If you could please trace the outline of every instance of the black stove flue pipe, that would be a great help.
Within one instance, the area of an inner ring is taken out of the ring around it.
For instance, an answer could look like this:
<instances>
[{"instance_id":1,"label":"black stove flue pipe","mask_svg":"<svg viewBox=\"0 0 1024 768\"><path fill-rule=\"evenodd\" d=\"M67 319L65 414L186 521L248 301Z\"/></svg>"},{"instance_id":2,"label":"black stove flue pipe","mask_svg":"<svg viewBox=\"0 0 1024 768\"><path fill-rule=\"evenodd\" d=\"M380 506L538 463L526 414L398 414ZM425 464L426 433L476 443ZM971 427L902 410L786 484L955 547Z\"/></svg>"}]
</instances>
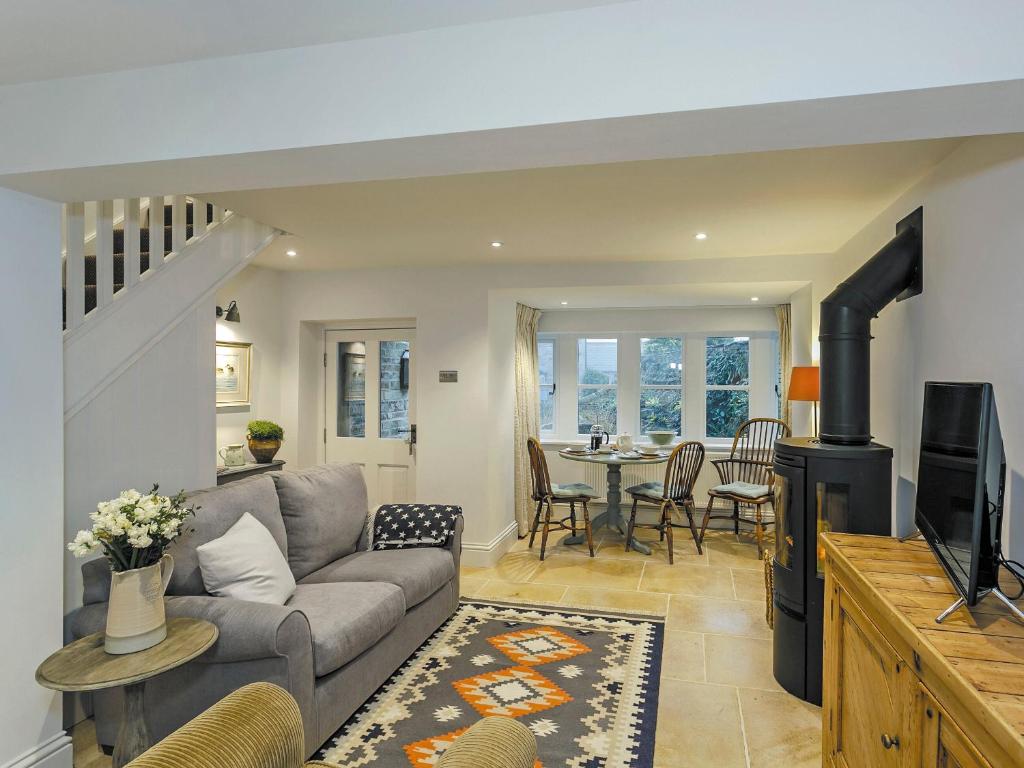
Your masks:
<instances>
[{"instance_id":1,"label":"black stove flue pipe","mask_svg":"<svg viewBox=\"0 0 1024 768\"><path fill-rule=\"evenodd\" d=\"M894 300L900 301L922 293L923 241L923 209L919 208L897 224L896 236L850 277L839 285L821 304L820 335L821 442L843 445L865 445L870 443L870 323L879 311Z\"/></svg>"}]
</instances>

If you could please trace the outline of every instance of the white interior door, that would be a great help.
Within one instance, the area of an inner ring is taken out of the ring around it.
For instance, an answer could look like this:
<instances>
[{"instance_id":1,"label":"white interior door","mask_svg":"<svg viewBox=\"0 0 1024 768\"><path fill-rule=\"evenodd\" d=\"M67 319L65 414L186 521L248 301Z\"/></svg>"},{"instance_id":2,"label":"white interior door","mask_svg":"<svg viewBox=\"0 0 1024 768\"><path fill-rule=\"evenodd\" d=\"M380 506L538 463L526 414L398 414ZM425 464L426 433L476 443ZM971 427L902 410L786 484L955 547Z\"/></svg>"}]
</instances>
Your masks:
<instances>
[{"instance_id":1,"label":"white interior door","mask_svg":"<svg viewBox=\"0 0 1024 768\"><path fill-rule=\"evenodd\" d=\"M414 329L383 330L330 331L326 335L326 410L325 455L329 463L355 463L363 466L371 509L380 504L411 502L415 500L415 411L413 355Z\"/></svg>"}]
</instances>

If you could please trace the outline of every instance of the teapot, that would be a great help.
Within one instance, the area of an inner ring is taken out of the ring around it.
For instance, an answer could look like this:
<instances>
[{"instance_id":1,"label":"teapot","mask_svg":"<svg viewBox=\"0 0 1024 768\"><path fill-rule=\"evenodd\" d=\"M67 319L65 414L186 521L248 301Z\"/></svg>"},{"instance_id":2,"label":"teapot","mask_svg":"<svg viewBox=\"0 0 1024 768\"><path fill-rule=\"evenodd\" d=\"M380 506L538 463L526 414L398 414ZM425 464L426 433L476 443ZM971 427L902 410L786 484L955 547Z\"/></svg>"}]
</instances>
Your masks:
<instances>
[{"instance_id":1,"label":"teapot","mask_svg":"<svg viewBox=\"0 0 1024 768\"><path fill-rule=\"evenodd\" d=\"M237 467L244 466L246 463L243 444L230 444L218 450L218 455L223 459L225 467Z\"/></svg>"},{"instance_id":2,"label":"teapot","mask_svg":"<svg viewBox=\"0 0 1024 768\"><path fill-rule=\"evenodd\" d=\"M629 433L620 433L617 438L617 447L620 452L628 452L633 450L634 446L633 439Z\"/></svg>"}]
</instances>

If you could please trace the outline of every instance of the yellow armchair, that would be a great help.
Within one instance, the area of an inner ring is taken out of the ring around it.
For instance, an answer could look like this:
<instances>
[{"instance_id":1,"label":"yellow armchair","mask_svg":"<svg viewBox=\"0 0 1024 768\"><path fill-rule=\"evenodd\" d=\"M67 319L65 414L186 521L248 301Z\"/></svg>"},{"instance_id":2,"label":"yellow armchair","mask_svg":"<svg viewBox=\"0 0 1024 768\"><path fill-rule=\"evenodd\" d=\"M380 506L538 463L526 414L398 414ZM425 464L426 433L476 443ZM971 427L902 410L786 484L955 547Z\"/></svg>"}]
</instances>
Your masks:
<instances>
[{"instance_id":1,"label":"yellow armchair","mask_svg":"<svg viewBox=\"0 0 1024 768\"><path fill-rule=\"evenodd\" d=\"M297 704L284 689L269 683L253 683L235 691L129 763L128 768L298 768L316 766L323 768L345 768L334 764L320 761L303 762L304 748L303 726ZM438 762L437 768L533 768L536 760L536 742L532 733L519 722L506 718L490 717L478 722L457 739Z\"/></svg>"}]
</instances>

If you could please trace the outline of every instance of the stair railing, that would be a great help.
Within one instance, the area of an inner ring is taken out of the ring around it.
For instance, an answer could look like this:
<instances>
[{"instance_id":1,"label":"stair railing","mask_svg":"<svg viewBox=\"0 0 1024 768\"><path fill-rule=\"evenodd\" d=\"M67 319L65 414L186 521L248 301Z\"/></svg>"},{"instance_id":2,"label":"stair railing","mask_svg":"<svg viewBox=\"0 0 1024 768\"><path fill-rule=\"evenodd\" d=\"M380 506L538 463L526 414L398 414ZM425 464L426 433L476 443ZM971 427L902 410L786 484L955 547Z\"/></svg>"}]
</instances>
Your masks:
<instances>
[{"instance_id":1,"label":"stair railing","mask_svg":"<svg viewBox=\"0 0 1024 768\"><path fill-rule=\"evenodd\" d=\"M147 199L102 200L88 206L83 201L64 205L64 281L65 331L70 332L81 326L88 318L113 302L117 296L153 274L188 245L225 220L228 212L216 205L209 206L194 196L176 195L172 196L152 196ZM120 282L115 282L116 272L115 250L121 259ZM94 222L93 236L86 237L87 226ZM146 250L143 250L142 232L146 233ZM115 240L119 241L120 247L115 249ZM115 211L120 211L120 216L115 219ZM143 265L143 253L148 255ZM190 209L192 221L187 220ZM87 221L87 213L94 221Z\"/></svg>"}]
</instances>

